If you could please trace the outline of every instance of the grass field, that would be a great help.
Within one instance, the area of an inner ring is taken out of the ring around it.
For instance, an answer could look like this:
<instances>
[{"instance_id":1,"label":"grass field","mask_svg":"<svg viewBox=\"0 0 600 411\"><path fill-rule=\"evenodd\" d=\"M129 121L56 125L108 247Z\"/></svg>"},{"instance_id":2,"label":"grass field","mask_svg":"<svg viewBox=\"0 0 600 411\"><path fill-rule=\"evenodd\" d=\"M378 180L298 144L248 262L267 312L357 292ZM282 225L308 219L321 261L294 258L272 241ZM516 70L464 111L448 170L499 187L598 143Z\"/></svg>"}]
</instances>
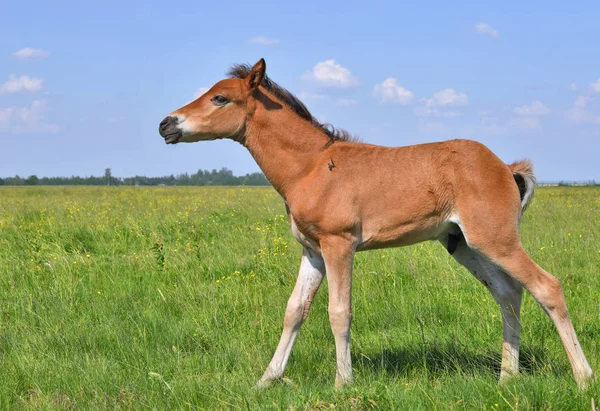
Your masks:
<instances>
[{"instance_id":1,"label":"grass field","mask_svg":"<svg viewBox=\"0 0 600 411\"><path fill-rule=\"evenodd\" d=\"M291 235L281 198L270 188L229 188L3 187L0 191L0 404L3 409L49 408L54 409L289 409L531 409L591 409L592 396L600 406L600 384L597 380L585 393L577 390L567 358L554 327L529 294L523 299L521 375L504 385L497 385L502 337L500 311L489 293L436 242L357 254L354 273L352 347L356 383L350 388L334 391L335 351L327 315L327 284L323 285L297 341L286 374L290 381L259 392L254 387L270 360L280 335L286 302L294 284L301 250ZM534 259L562 281L573 322L593 370L600 373L600 188L539 188L522 224L523 243Z\"/></svg>"}]
</instances>

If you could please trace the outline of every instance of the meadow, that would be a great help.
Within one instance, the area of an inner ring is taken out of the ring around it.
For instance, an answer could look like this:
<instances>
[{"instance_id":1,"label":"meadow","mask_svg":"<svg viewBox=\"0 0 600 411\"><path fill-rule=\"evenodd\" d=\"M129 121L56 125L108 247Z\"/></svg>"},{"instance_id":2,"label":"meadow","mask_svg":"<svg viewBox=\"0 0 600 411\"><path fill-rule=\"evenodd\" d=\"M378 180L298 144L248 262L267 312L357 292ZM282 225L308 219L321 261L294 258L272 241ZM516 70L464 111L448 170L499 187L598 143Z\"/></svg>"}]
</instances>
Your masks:
<instances>
[{"instance_id":1,"label":"meadow","mask_svg":"<svg viewBox=\"0 0 600 411\"><path fill-rule=\"evenodd\" d=\"M359 253L355 263L353 297L352 351L356 381L350 388L334 390L335 350L327 314L327 283L323 284L292 352L286 380L260 392L254 387L270 360L280 336L286 302L295 282L301 249L291 235L282 200L272 188L140 187L4 187L0 189L0 408L5 409L360 409L516 409L591 410L592 397L600 408L600 378L583 392L577 390L566 355L552 323L527 293L523 300L521 374L504 385L498 384L502 331L500 311L490 294L437 243ZM523 244L534 259L562 281L573 322L592 368L600 374L600 188L541 187L525 215L522 227Z\"/></svg>"}]
</instances>

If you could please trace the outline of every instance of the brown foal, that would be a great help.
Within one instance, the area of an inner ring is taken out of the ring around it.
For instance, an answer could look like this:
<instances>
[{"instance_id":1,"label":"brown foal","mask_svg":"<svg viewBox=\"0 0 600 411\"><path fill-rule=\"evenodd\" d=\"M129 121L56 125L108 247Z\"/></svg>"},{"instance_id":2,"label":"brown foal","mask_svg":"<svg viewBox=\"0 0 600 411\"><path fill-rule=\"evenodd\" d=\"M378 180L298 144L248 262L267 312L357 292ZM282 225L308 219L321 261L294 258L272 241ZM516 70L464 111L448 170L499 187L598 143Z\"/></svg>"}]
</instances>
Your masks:
<instances>
[{"instance_id":1,"label":"brown foal","mask_svg":"<svg viewBox=\"0 0 600 411\"><path fill-rule=\"evenodd\" d=\"M293 235L304 246L298 279L287 305L282 336L272 360L258 384L263 387L282 377L295 339L309 311L311 303L326 274L329 285L329 317L335 341L337 362L336 387L352 381L350 344L352 268L355 251L407 245L427 240L439 240L452 256L486 286L500 306L503 320L503 344L500 380L517 374L520 339L520 309L523 286L529 291L554 323L562 340L578 384L582 388L593 376L570 319L561 285L557 279L537 265L525 252L519 238L520 218L533 196L535 180L531 165L527 160L507 165L480 143L463 140L390 148L354 142L348 133L320 124L297 98L265 76L266 63L261 59L254 67L235 65L225 80L220 81L198 99L173 112L161 122L159 131L168 144L230 138L246 147L285 202Z\"/></svg>"}]
</instances>

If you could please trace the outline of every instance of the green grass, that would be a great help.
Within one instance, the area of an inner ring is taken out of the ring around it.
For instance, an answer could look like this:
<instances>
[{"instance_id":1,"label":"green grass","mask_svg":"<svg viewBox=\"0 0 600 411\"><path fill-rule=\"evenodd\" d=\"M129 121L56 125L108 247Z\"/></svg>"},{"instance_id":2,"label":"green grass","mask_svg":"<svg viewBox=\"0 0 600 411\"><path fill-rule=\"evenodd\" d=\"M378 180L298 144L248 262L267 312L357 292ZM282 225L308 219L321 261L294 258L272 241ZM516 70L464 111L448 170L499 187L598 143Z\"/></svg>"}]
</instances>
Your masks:
<instances>
[{"instance_id":1,"label":"green grass","mask_svg":"<svg viewBox=\"0 0 600 411\"><path fill-rule=\"evenodd\" d=\"M528 294L523 298L521 375L504 385L497 385L501 345L501 314L490 294L437 243L357 254L354 272L352 346L356 384L344 390L334 390L335 350L327 316L327 284L322 287L294 348L286 374L292 380L259 392L254 387L271 358L280 335L286 301L294 285L301 249L291 236L281 199L271 188L113 188L7 187L0 189L0 407L4 409L165 409L169 408L232 409L370 409L591 409L592 396L600 404L600 383L595 381L586 392L578 392L564 351L552 323ZM600 188L540 188L522 223L523 243L534 259L562 281L573 322L593 370L600 371Z\"/></svg>"}]
</instances>

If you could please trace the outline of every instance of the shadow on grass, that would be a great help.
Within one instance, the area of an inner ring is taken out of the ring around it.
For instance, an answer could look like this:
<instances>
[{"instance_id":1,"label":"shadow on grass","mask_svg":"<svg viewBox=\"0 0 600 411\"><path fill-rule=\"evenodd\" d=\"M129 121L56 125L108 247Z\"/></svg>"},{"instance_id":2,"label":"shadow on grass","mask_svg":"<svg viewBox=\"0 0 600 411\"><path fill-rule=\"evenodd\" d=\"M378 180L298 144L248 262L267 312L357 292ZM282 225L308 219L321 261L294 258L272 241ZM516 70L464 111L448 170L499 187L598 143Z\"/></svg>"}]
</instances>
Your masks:
<instances>
[{"instance_id":1,"label":"shadow on grass","mask_svg":"<svg viewBox=\"0 0 600 411\"><path fill-rule=\"evenodd\" d=\"M444 343L429 344L426 346L418 345L398 350L387 350L369 355L360 352L353 355L353 360L357 367L369 369L377 374L384 373L400 376L411 376L415 374L424 372L433 377L451 374L475 374L500 376L501 351L474 352L465 347L452 342ZM520 354L520 366L519 370L521 374L532 375L540 373L562 375L569 371L561 365L549 366L545 359L545 350L540 347L522 347Z\"/></svg>"}]
</instances>

